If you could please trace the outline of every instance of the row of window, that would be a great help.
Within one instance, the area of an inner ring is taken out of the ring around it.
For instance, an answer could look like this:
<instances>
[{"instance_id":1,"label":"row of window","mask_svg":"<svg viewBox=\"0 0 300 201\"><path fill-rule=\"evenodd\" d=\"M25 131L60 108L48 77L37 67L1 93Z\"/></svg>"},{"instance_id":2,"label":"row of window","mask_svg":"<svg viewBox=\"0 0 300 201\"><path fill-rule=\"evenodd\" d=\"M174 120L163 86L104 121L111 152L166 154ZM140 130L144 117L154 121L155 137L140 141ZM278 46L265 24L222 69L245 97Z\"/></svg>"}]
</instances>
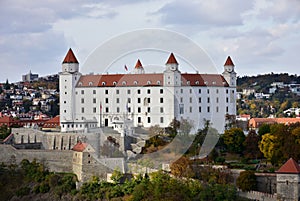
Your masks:
<instances>
[{"instance_id":1,"label":"row of window","mask_svg":"<svg viewBox=\"0 0 300 201\"><path fill-rule=\"evenodd\" d=\"M151 89L147 89L147 94L151 94ZM131 94L131 90L129 88L127 91L127 94ZM107 88L105 91L106 96L108 93L109 95L109 91ZM141 89L138 89L137 92L137 94L141 94ZM192 95L193 92L193 89L189 89L189 91ZM119 89L117 89L116 92L116 94L119 94L120 93ZM202 89L199 89L198 92L200 94L202 93ZM160 94L163 94L163 89L160 89ZM184 90L182 89L180 89L180 93L184 93ZM210 89L207 89L207 94L210 94ZM216 89L216 93L218 94L219 93L219 89ZM226 94L230 93L229 92L228 88L227 90L226 88ZM84 95L84 90L81 90L81 94ZM96 94L96 90L93 90L93 94ZM232 91L230 92L234 94L234 90L230 90ZM64 93L67 94L67 92ZM77 95L77 92L76 93Z\"/></svg>"}]
</instances>

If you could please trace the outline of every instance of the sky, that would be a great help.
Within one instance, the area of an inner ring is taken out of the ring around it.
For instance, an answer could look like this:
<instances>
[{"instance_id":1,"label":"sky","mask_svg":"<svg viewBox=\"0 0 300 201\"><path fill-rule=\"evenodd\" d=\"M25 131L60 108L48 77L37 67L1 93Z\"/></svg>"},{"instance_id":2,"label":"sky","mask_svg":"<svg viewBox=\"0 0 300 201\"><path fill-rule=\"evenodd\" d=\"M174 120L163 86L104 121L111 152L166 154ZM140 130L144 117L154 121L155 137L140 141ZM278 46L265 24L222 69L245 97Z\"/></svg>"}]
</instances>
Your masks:
<instances>
[{"instance_id":1,"label":"sky","mask_svg":"<svg viewBox=\"0 0 300 201\"><path fill-rule=\"evenodd\" d=\"M211 59L220 74L223 70L223 65L228 55L232 58L238 76L263 74L268 73L279 73L300 74L300 69L298 65L300 61L300 0L228 0L224 1L214 0L207 1L201 0L106 0L45 0L41 1L35 0L0 0L0 82L5 82L7 78L11 82L20 81L23 75L30 71L41 76L58 73L61 69L61 64L69 48L72 48L82 67L91 54L100 46L118 36L138 30L151 29L161 29L180 34L197 44L207 55ZM135 61L127 60L129 69L133 67ZM139 58L147 64L151 62L144 58ZM177 53L176 50L166 49L172 52ZM148 37L140 40L149 41ZM113 51L109 48L106 53Z\"/></svg>"}]
</instances>

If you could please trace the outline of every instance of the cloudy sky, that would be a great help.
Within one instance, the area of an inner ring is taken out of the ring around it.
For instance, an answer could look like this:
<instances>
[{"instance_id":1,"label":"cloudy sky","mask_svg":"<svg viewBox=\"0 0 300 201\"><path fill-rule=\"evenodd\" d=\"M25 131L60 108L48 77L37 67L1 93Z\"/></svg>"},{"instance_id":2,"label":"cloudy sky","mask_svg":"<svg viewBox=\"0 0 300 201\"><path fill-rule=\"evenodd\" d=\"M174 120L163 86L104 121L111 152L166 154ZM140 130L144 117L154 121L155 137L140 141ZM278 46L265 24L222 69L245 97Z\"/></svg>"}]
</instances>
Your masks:
<instances>
[{"instance_id":1,"label":"cloudy sky","mask_svg":"<svg viewBox=\"0 0 300 201\"><path fill-rule=\"evenodd\" d=\"M239 76L257 74L287 72L291 74L300 74L300 54L300 0L250 0L246 1L234 0L221 1L217 0L204 1L200 0L149 0L145 1L141 0L63 0L0 0L0 63L1 69L0 82L4 82L7 78L10 82L21 80L21 75L31 71L40 75L54 74L61 70L61 63L68 49L72 48L81 64L85 62L88 57L97 47L115 36L137 30L153 28L169 30L183 35L192 40L206 52L221 73L226 56L230 55L236 65L236 70Z\"/></svg>"}]
</instances>

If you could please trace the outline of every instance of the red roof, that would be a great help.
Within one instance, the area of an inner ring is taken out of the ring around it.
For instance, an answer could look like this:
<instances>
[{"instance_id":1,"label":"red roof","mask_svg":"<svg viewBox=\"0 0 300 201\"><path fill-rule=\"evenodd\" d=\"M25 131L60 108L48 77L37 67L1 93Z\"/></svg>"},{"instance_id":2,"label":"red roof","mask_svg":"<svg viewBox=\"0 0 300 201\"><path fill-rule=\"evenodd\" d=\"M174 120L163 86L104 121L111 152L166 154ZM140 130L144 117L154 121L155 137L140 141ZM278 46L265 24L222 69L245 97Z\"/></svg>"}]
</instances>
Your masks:
<instances>
[{"instance_id":1,"label":"red roof","mask_svg":"<svg viewBox=\"0 0 300 201\"><path fill-rule=\"evenodd\" d=\"M11 134L6 137L3 141L4 143L11 139L14 135L12 132Z\"/></svg>"},{"instance_id":2,"label":"red roof","mask_svg":"<svg viewBox=\"0 0 300 201\"><path fill-rule=\"evenodd\" d=\"M278 169L277 173L291 173L300 174L300 167L297 163L293 158L290 158L285 164L281 166L279 170Z\"/></svg>"},{"instance_id":3,"label":"red roof","mask_svg":"<svg viewBox=\"0 0 300 201\"><path fill-rule=\"evenodd\" d=\"M137 64L136 62L135 68L141 68L142 66L142 65L139 59L138 58Z\"/></svg>"},{"instance_id":4,"label":"red roof","mask_svg":"<svg viewBox=\"0 0 300 201\"><path fill-rule=\"evenodd\" d=\"M83 152L88 145L87 143L82 143L80 140L72 149L73 151L82 152Z\"/></svg>"},{"instance_id":5,"label":"red roof","mask_svg":"<svg viewBox=\"0 0 300 201\"><path fill-rule=\"evenodd\" d=\"M178 63L173 53L171 53L169 57L167 62L165 63L168 64L178 64Z\"/></svg>"},{"instance_id":6,"label":"red roof","mask_svg":"<svg viewBox=\"0 0 300 201\"><path fill-rule=\"evenodd\" d=\"M224 65L225 66L234 66L233 62L232 61L230 56L228 56L226 61Z\"/></svg>"},{"instance_id":7,"label":"red roof","mask_svg":"<svg viewBox=\"0 0 300 201\"><path fill-rule=\"evenodd\" d=\"M63 62L64 63L79 63L76 58L71 48L70 48Z\"/></svg>"},{"instance_id":8,"label":"red roof","mask_svg":"<svg viewBox=\"0 0 300 201\"><path fill-rule=\"evenodd\" d=\"M56 117L52 118L45 122L45 125L44 123L43 128L55 128L60 125L60 117L58 114Z\"/></svg>"}]
</instances>

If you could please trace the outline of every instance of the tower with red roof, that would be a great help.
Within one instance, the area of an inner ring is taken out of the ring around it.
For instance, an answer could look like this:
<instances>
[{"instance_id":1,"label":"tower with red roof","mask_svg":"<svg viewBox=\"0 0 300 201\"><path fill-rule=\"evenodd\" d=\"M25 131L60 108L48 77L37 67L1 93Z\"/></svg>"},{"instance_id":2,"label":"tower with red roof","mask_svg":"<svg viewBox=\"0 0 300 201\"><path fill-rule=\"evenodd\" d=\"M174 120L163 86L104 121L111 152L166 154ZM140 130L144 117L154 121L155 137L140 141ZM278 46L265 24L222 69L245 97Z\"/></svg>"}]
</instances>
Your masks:
<instances>
[{"instance_id":1,"label":"tower with red roof","mask_svg":"<svg viewBox=\"0 0 300 201\"><path fill-rule=\"evenodd\" d=\"M300 167L296 161L292 158L290 158L285 164L281 166L279 170L275 173L277 173L277 200L292 201L296 200L300 200Z\"/></svg>"},{"instance_id":2,"label":"tower with red roof","mask_svg":"<svg viewBox=\"0 0 300 201\"><path fill-rule=\"evenodd\" d=\"M74 122L76 109L75 111L76 106L75 91L75 87L81 75L79 71L79 63L73 52L71 48L70 48L67 53L62 63L62 72L59 73L60 103L60 112L61 130L63 131L70 130L70 122Z\"/></svg>"},{"instance_id":3,"label":"tower with red roof","mask_svg":"<svg viewBox=\"0 0 300 201\"><path fill-rule=\"evenodd\" d=\"M236 87L237 78L236 73L234 69L235 66L230 56L228 56L225 62L224 67L224 72L222 74L226 80L230 87Z\"/></svg>"}]
</instances>

